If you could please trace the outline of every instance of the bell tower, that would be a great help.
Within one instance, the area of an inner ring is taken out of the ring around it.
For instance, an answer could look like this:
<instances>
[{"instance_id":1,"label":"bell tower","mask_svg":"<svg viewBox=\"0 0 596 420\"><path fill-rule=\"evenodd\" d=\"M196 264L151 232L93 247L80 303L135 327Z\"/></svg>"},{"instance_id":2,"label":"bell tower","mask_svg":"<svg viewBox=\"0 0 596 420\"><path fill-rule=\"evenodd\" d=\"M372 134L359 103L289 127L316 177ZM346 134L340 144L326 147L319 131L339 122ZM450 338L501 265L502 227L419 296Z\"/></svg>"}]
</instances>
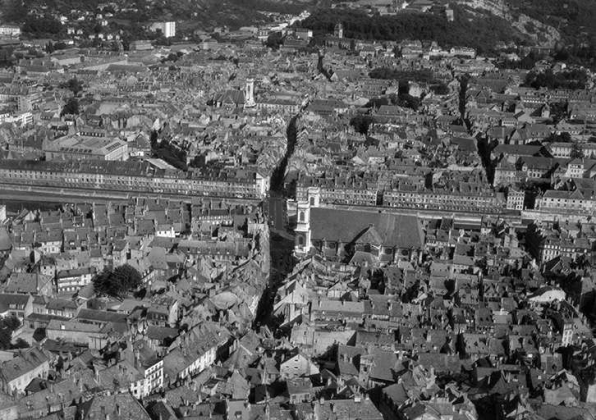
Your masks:
<instances>
[{"instance_id":1,"label":"bell tower","mask_svg":"<svg viewBox=\"0 0 596 420\"><path fill-rule=\"evenodd\" d=\"M320 203L320 188L316 187L308 187L306 201L299 201L297 204L297 223L295 231L296 237L295 250L296 254L307 254L311 249L311 227L310 223L311 211L312 208L319 207Z\"/></svg>"},{"instance_id":2,"label":"bell tower","mask_svg":"<svg viewBox=\"0 0 596 420\"><path fill-rule=\"evenodd\" d=\"M254 99L254 79L250 78L246 80L245 95L245 108L252 107L256 106L256 103Z\"/></svg>"},{"instance_id":3,"label":"bell tower","mask_svg":"<svg viewBox=\"0 0 596 420\"><path fill-rule=\"evenodd\" d=\"M334 30L334 36L337 38L343 39L344 34L344 30L343 25L340 21L335 27Z\"/></svg>"}]
</instances>

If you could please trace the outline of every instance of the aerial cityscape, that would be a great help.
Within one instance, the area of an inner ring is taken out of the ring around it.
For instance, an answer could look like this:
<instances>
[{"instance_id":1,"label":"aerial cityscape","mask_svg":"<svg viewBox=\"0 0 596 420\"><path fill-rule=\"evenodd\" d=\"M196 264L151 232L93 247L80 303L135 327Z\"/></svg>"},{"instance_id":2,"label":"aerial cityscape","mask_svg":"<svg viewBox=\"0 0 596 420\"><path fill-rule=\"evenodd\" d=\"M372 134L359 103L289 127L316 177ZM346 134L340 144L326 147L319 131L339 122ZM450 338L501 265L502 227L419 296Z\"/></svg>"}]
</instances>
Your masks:
<instances>
[{"instance_id":1,"label":"aerial cityscape","mask_svg":"<svg viewBox=\"0 0 596 420\"><path fill-rule=\"evenodd\" d=\"M590 0L230 0L0 0L0 420L596 420L596 1Z\"/></svg>"}]
</instances>

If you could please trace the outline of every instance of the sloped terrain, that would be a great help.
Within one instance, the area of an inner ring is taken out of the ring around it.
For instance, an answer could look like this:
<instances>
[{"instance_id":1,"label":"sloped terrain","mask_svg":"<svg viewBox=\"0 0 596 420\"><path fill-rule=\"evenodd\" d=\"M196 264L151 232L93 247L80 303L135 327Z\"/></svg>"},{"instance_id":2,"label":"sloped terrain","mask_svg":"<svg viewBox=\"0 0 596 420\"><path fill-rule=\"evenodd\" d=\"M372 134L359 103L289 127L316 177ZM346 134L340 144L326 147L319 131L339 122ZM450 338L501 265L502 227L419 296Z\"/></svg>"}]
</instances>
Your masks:
<instances>
[{"instance_id":1,"label":"sloped terrain","mask_svg":"<svg viewBox=\"0 0 596 420\"><path fill-rule=\"evenodd\" d=\"M117 9L130 9L126 12L118 12L113 15L120 20L141 24L154 20L172 19L180 23L196 27L210 28L223 25L238 27L267 21L266 12L289 13L300 13L313 1L309 0L152 0L143 0L127 1L119 0L109 3L99 0L86 0L82 2L78 0L3 0L2 5L2 12L3 20L8 22L21 23L25 21L28 12L34 10L44 13L57 13L68 17L72 11L95 12L107 4L115 4ZM111 11L112 7L108 6L104 11Z\"/></svg>"}]
</instances>

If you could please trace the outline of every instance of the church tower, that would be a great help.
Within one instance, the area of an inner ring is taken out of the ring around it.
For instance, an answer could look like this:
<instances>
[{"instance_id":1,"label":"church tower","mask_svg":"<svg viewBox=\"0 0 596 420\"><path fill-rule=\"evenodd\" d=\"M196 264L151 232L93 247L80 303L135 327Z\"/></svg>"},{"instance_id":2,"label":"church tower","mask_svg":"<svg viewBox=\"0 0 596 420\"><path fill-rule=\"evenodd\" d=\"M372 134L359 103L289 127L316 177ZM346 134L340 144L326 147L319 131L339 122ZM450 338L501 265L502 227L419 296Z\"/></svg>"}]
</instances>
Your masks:
<instances>
[{"instance_id":1,"label":"church tower","mask_svg":"<svg viewBox=\"0 0 596 420\"><path fill-rule=\"evenodd\" d=\"M296 234L295 253L301 255L307 254L311 249L311 227L310 225L311 209L320 206L320 188L316 187L309 187L307 191L307 201L299 201L297 204L297 225L295 230Z\"/></svg>"},{"instance_id":2,"label":"church tower","mask_svg":"<svg viewBox=\"0 0 596 420\"><path fill-rule=\"evenodd\" d=\"M252 107L256 106L256 104L254 98L254 79L250 78L246 80L245 97L245 107Z\"/></svg>"},{"instance_id":3,"label":"church tower","mask_svg":"<svg viewBox=\"0 0 596 420\"><path fill-rule=\"evenodd\" d=\"M344 34L344 30L343 25L340 21L335 27L334 32L334 36L338 38L343 39Z\"/></svg>"}]
</instances>

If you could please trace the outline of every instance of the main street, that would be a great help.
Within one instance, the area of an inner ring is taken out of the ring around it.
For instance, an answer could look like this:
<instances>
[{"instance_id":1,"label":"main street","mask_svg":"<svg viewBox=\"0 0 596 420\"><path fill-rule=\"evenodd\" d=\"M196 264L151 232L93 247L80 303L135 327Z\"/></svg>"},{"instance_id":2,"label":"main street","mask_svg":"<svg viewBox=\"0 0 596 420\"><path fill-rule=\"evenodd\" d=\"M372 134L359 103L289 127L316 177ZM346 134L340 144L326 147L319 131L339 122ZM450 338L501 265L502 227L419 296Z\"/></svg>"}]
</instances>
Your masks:
<instances>
[{"instance_id":1,"label":"main street","mask_svg":"<svg viewBox=\"0 0 596 420\"><path fill-rule=\"evenodd\" d=\"M274 230L280 232L285 231L287 217L286 212L285 200L282 196L272 193L267 201L267 211L269 218L270 227Z\"/></svg>"},{"instance_id":2,"label":"main street","mask_svg":"<svg viewBox=\"0 0 596 420\"><path fill-rule=\"evenodd\" d=\"M294 237L287 229L286 200L284 186L284 177L288 161L293 153L296 141L296 122L299 116L297 115L288 122L287 135L288 146L286 154L272 175L270 190L267 198L263 203L263 208L269 221L270 233L270 248L271 272L268 285L260 301L254 324L256 328L266 324L275 333L280 334L278 321L273 317L274 301L278 287L282 284L287 274L291 272L295 263L292 255L294 247Z\"/></svg>"}]
</instances>

